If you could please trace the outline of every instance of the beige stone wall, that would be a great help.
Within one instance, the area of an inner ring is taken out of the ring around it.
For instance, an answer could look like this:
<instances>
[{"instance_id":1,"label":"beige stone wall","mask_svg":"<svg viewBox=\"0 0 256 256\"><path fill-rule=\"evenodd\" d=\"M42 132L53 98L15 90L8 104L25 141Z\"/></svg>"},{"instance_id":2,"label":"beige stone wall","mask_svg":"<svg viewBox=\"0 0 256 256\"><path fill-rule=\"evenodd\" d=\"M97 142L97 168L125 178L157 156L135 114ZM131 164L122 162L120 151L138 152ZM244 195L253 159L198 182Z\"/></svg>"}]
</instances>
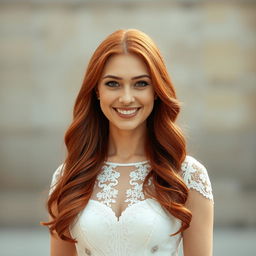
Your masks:
<instances>
[{"instance_id":1,"label":"beige stone wall","mask_svg":"<svg viewBox=\"0 0 256 256\"><path fill-rule=\"evenodd\" d=\"M111 1L56 1L0 1L0 112L1 116L0 133L1 142L0 217L0 226L35 225L46 216L43 205L46 196L51 174L64 158L65 150L63 135L71 120L73 103L80 87L88 60L96 46L110 33L120 28L137 28L149 34L157 43L165 59L169 72L176 87L179 99L184 103L179 122L188 137L189 152L207 167L214 188L216 225L236 225L243 226L256 225L256 206L255 202L256 190L256 138L255 134L256 122L255 114L256 100L256 32L256 3L252 1Z\"/></svg>"}]
</instances>

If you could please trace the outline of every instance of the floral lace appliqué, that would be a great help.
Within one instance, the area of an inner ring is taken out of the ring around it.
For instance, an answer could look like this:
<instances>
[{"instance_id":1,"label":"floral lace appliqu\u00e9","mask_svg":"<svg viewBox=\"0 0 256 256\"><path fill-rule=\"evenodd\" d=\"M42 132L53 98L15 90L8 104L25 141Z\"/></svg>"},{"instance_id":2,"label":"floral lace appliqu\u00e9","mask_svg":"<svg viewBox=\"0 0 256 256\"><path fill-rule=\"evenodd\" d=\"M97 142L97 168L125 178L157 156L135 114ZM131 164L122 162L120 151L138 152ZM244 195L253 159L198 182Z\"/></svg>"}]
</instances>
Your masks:
<instances>
[{"instance_id":1,"label":"floral lace appliqu\u00e9","mask_svg":"<svg viewBox=\"0 0 256 256\"><path fill-rule=\"evenodd\" d=\"M144 194L142 191L142 189L143 183L139 184L135 181L137 181L141 180L143 182L147 174L148 174L150 165L148 164L144 165L134 165L136 166L136 170L132 171L129 176L130 176L130 183L133 187L131 189L127 189L126 194L127 198L125 201L125 202L129 202L128 206L130 206L140 200L144 200L145 198ZM148 185L151 185L151 180L149 178L148 182Z\"/></svg>"},{"instance_id":2,"label":"floral lace appliqu\u00e9","mask_svg":"<svg viewBox=\"0 0 256 256\"><path fill-rule=\"evenodd\" d=\"M206 168L198 161L194 158L190 156L187 156L185 160L182 164L182 168L183 174L182 172L183 179L186 184L188 188L191 188L196 190L202 194L204 196L209 199L213 201L212 187L211 184Z\"/></svg>"},{"instance_id":3,"label":"floral lace appliqu\u00e9","mask_svg":"<svg viewBox=\"0 0 256 256\"><path fill-rule=\"evenodd\" d=\"M96 195L99 200L101 200L103 199L102 203L104 203L108 206L111 207L110 203L114 203L117 201L113 198L116 198L118 194L118 190L112 187L115 186L118 184L118 180L117 179L120 175L120 173L114 170L113 171L113 166L104 165L102 168L103 168L103 172L98 175L97 179L99 188L102 188L102 191L98 192ZM109 184L105 184L105 182L110 182Z\"/></svg>"},{"instance_id":4,"label":"floral lace appliqu\u00e9","mask_svg":"<svg viewBox=\"0 0 256 256\"><path fill-rule=\"evenodd\" d=\"M96 182L95 185L103 189L96 194L97 198L103 203L110 207L111 207L111 203L116 203L116 199L118 195L118 190L114 188L118 183L118 179L121 173L113 169L118 166L114 164L107 164L102 167L103 171L99 174L97 178L98 184ZM129 202L128 206L129 206L141 200L145 199L144 195L142 191L142 184L139 184L135 181L143 181L148 173L150 165L148 164L135 164L136 169L129 174L130 178L129 182L133 187L126 190L126 198L125 202ZM148 184L151 185L151 181L149 178ZM107 185L106 182L110 182Z\"/></svg>"}]
</instances>

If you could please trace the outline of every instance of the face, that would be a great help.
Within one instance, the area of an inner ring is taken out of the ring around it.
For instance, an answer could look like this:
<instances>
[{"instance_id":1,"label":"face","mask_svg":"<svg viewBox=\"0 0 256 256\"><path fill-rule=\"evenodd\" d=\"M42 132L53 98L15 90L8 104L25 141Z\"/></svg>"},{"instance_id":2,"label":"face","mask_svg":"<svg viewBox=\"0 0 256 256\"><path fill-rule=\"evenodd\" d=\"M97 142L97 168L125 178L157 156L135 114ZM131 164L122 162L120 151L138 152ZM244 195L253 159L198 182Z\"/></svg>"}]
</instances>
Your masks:
<instances>
[{"instance_id":1,"label":"face","mask_svg":"<svg viewBox=\"0 0 256 256\"><path fill-rule=\"evenodd\" d=\"M105 65L102 75L97 87L98 96L99 96L101 110L109 121L109 125L121 130L133 130L146 125L146 120L152 111L154 104L154 91L150 76L146 65L138 56L130 54L119 54L111 57L110 58Z\"/></svg>"}]
</instances>

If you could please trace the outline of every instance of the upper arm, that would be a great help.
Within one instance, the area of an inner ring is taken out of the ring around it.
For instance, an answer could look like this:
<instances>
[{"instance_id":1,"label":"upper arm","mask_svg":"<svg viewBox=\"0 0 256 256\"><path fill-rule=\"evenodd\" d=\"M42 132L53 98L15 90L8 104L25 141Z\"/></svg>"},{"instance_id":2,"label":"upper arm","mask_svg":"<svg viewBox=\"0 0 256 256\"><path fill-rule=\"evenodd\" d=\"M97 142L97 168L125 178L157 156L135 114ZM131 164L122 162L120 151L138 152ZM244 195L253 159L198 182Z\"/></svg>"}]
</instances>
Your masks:
<instances>
[{"instance_id":1,"label":"upper arm","mask_svg":"<svg viewBox=\"0 0 256 256\"><path fill-rule=\"evenodd\" d=\"M214 217L214 207L212 189L210 180L206 168L202 164L192 157L188 157L185 162L183 166L183 178L185 182L189 189L188 198L185 205L192 213L192 219L190 225L190 227L183 232L183 248L184 256L212 256L213 231Z\"/></svg>"},{"instance_id":2,"label":"upper arm","mask_svg":"<svg viewBox=\"0 0 256 256\"><path fill-rule=\"evenodd\" d=\"M197 190L191 189L189 193L188 199L186 203L186 207L192 212L192 219L190 225L190 227L183 232L183 248L184 256L212 256L213 227L213 215L214 217L213 203L212 201L202 196Z\"/></svg>"},{"instance_id":3,"label":"upper arm","mask_svg":"<svg viewBox=\"0 0 256 256\"><path fill-rule=\"evenodd\" d=\"M74 243L71 243L63 240L59 238L56 232L54 230L53 234L50 234L50 255L53 256L76 256L76 248ZM62 175L63 165L63 164L59 166L53 174L51 182L50 190L49 191L49 195L52 193L58 181L60 176ZM54 214L58 213L57 212L57 210L56 206L52 208ZM67 236L71 237L70 233L68 231L66 235L69 235ZM52 220L52 218L49 214L49 220Z\"/></svg>"},{"instance_id":4,"label":"upper arm","mask_svg":"<svg viewBox=\"0 0 256 256\"><path fill-rule=\"evenodd\" d=\"M58 237L56 233L54 233L50 238L50 255L53 256L76 256L76 248L74 243L72 243L62 240Z\"/></svg>"}]
</instances>

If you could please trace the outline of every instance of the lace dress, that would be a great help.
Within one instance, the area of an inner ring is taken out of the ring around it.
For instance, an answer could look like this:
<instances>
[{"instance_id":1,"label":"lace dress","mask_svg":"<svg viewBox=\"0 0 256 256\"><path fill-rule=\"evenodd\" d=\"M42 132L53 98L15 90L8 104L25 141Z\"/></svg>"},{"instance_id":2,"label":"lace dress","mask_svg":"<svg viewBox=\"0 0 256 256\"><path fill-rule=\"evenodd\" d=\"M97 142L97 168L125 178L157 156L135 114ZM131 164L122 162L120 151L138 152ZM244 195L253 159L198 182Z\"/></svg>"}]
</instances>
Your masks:
<instances>
[{"instance_id":1,"label":"lace dress","mask_svg":"<svg viewBox=\"0 0 256 256\"><path fill-rule=\"evenodd\" d=\"M143 181L150 169L150 165L148 161L124 164L109 162L104 162L102 169L97 178L92 195L87 205L79 214L74 222L70 227L70 232L73 238L77 239L76 248L78 256L141 256L146 255L173 256L177 256L180 243L182 238L181 234L171 237L169 235L176 232L180 227L180 220L169 214L155 199L146 197L142 190L142 185ZM182 165L182 176L188 188L196 190L209 200L213 200L212 189L208 174L206 169L201 163L191 156L187 156ZM54 189L54 185L62 171L63 164L53 174L50 192ZM152 183L149 179L148 186Z\"/></svg>"}]
</instances>

